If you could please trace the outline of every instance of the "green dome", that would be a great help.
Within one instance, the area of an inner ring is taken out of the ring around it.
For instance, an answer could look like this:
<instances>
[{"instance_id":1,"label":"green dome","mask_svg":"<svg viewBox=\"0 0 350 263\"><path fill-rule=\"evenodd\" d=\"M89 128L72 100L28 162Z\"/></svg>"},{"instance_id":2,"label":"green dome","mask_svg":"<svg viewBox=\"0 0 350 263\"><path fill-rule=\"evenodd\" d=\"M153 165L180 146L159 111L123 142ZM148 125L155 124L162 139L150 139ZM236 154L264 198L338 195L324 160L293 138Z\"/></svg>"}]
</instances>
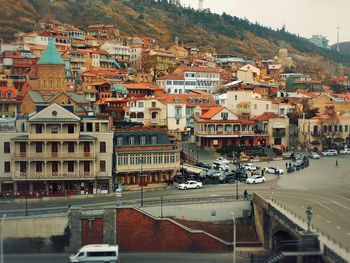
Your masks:
<instances>
[{"instance_id":1,"label":"green dome","mask_svg":"<svg viewBox=\"0 0 350 263\"><path fill-rule=\"evenodd\" d=\"M56 48L54 41L51 39L50 39L47 47L44 51L41 57L38 62L38 64L49 64L60 65L64 65L65 63L61 56Z\"/></svg>"}]
</instances>

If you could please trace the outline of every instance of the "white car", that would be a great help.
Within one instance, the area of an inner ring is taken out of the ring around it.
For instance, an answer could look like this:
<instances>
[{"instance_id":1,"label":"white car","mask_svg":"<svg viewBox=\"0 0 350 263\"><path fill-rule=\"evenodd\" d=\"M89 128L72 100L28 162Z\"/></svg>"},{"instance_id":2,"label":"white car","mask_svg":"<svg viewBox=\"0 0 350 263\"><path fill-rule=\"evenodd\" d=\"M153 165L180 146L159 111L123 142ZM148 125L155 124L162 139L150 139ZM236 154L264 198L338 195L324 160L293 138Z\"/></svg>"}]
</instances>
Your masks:
<instances>
[{"instance_id":1,"label":"white car","mask_svg":"<svg viewBox=\"0 0 350 263\"><path fill-rule=\"evenodd\" d=\"M251 163L246 163L241 166L245 169L243 170L250 171L255 171L259 169L259 167Z\"/></svg>"},{"instance_id":2,"label":"white car","mask_svg":"<svg viewBox=\"0 0 350 263\"><path fill-rule=\"evenodd\" d=\"M336 156L338 154L336 150L332 149L324 151L322 153L323 156Z\"/></svg>"},{"instance_id":3,"label":"white car","mask_svg":"<svg viewBox=\"0 0 350 263\"><path fill-rule=\"evenodd\" d=\"M265 183L265 177L263 176L256 176L246 179L246 183L249 184L264 183Z\"/></svg>"},{"instance_id":4,"label":"white car","mask_svg":"<svg viewBox=\"0 0 350 263\"><path fill-rule=\"evenodd\" d=\"M197 189L202 188L202 184L201 182L193 181L187 181L184 183L182 183L178 185L178 189L184 190L191 189Z\"/></svg>"},{"instance_id":5,"label":"white car","mask_svg":"<svg viewBox=\"0 0 350 263\"><path fill-rule=\"evenodd\" d=\"M320 159L320 155L319 154L315 152L311 152L309 155L309 158L312 159Z\"/></svg>"},{"instance_id":6,"label":"white car","mask_svg":"<svg viewBox=\"0 0 350 263\"><path fill-rule=\"evenodd\" d=\"M277 167L267 167L266 169L265 167L265 172L271 174L276 174L276 172L277 170L280 175L284 173L284 170Z\"/></svg>"},{"instance_id":7,"label":"white car","mask_svg":"<svg viewBox=\"0 0 350 263\"><path fill-rule=\"evenodd\" d=\"M218 157L216 160L217 163L226 164L227 166L230 162L230 161L223 157Z\"/></svg>"},{"instance_id":8,"label":"white car","mask_svg":"<svg viewBox=\"0 0 350 263\"><path fill-rule=\"evenodd\" d=\"M229 171L229 166L226 164L218 162L214 162L212 168L216 170L223 171Z\"/></svg>"},{"instance_id":9,"label":"white car","mask_svg":"<svg viewBox=\"0 0 350 263\"><path fill-rule=\"evenodd\" d=\"M349 148L345 148L345 149L339 151L340 154L350 154L350 149Z\"/></svg>"}]
</instances>

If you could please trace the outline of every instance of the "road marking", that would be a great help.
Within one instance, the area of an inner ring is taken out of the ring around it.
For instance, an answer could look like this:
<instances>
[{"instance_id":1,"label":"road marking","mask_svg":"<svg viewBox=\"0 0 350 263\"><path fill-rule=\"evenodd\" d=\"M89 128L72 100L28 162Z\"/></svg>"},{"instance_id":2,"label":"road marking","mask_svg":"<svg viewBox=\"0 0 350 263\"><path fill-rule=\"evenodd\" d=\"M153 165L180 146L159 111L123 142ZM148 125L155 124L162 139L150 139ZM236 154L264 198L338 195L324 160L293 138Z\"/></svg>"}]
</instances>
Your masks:
<instances>
[{"instance_id":1,"label":"road marking","mask_svg":"<svg viewBox=\"0 0 350 263\"><path fill-rule=\"evenodd\" d=\"M331 222L328 220L325 221L329 224Z\"/></svg>"},{"instance_id":2,"label":"road marking","mask_svg":"<svg viewBox=\"0 0 350 263\"><path fill-rule=\"evenodd\" d=\"M336 227L339 231L341 228L340 226L336 226Z\"/></svg>"}]
</instances>

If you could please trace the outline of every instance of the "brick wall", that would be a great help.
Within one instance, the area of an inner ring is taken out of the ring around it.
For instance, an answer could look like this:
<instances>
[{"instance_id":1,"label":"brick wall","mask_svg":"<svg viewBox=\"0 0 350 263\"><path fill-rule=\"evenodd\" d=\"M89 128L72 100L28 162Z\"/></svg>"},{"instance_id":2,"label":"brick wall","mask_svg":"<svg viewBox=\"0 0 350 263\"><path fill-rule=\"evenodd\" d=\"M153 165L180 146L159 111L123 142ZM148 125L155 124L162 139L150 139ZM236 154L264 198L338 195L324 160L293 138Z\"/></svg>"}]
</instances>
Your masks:
<instances>
[{"instance_id":1,"label":"brick wall","mask_svg":"<svg viewBox=\"0 0 350 263\"><path fill-rule=\"evenodd\" d=\"M120 247L121 251L148 251L146 252L193 251L217 252L228 251L231 249L231 245L215 238L201 231L192 231L177 224L174 221L166 219L158 219L132 208L123 208L117 210L117 239L116 237L117 243Z\"/></svg>"}]
</instances>

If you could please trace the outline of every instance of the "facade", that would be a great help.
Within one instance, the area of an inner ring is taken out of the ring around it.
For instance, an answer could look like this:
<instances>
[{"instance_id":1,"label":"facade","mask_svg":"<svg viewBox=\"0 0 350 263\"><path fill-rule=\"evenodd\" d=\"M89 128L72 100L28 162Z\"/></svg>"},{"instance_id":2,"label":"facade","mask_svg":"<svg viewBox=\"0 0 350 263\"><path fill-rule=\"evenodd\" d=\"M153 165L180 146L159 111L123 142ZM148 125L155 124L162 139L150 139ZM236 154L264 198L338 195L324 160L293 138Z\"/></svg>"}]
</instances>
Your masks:
<instances>
[{"instance_id":1,"label":"facade","mask_svg":"<svg viewBox=\"0 0 350 263\"><path fill-rule=\"evenodd\" d=\"M338 115L334 114L332 115L325 115L317 116L311 119L299 119L298 128L299 126L299 143L305 145L308 149L313 150L321 150L338 147L342 145L350 148L350 118L347 114L343 115Z\"/></svg>"},{"instance_id":2,"label":"facade","mask_svg":"<svg viewBox=\"0 0 350 263\"><path fill-rule=\"evenodd\" d=\"M246 83L254 83L259 81L260 75L260 69L251 64L247 64L237 70L237 79L240 80L244 81Z\"/></svg>"},{"instance_id":3,"label":"facade","mask_svg":"<svg viewBox=\"0 0 350 263\"><path fill-rule=\"evenodd\" d=\"M0 87L0 116L14 117L18 112L20 102L17 98L17 90L13 87Z\"/></svg>"},{"instance_id":4,"label":"facade","mask_svg":"<svg viewBox=\"0 0 350 263\"><path fill-rule=\"evenodd\" d=\"M231 111L223 107L213 107L199 118L196 123L194 132L197 140L198 146L204 147L219 148L227 146L252 146L265 145L269 144L269 137L268 133L255 133L255 125L254 121L239 118Z\"/></svg>"},{"instance_id":5,"label":"facade","mask_svg":"<svg viewBox=\"0 0 350 263\"><path fill-rule=\"evenodd\" d=\"M342 98L339 98L327 93L323 93L318 96L310 101L310 106L313 108L317 108L319 109L319 113L320 115L327 114L330 108L331 109L342 114L347 113L345 112L350 112L350 103Z\"/></svg>"},{"instance_id":6,"label":"facade","mask_svg":"<svg viewBox=\"0 0 350 263\"><path fill-rule=\"evenodd\" d=\"M220 71L218 68L204 67L179 67L174 70L173 75L171 75L160 78L157 82L158 85L162 87L169 93L177 93L179 94L184 93L188 93L192 90L197 90L199 91L212 93L214 90L214 88L220 85Z\"/></svg>"},{"instance_id":7,"label":"facade","mask_svg":"<svg viewBox=\"0 0 350 263\"><path fill-rule=\"evenodd\" d=\"M127 109L125 112L125 117L129 119L130 121L135 122L140 122L147 126L167 126L167 106L162 103L158 100L153 98L141 98L139 99L130 99L127 104Z\"/></svg>"},{"instance_id":8,"label":"facade","mask_svg":"<svg viewBox=\"0 0 350 263\"><path fill-rule=\"evenodd\" d=\"M109 121L104 119L90 118L80 118L68 110L56 104L52 104L17 124L21 132L5 133L2 140L6 139L1 146L7 154L5 162L10 158L10 163L8 169L11 180L7 180L6 192L20 196L27 192L27 195L40 196L47 196L104 193L110 192L112 187L112 176L113 134L110 130Z\"/></svg>"},{"instance_id":9,"label":"facade","mask_svg":"<svg viewBox=\"0 0 350 263\"><path fill-rule=\"evenodd\" d=\"M175 147L170 141L167 133L167 129L161 128L125 128L116 129L114 142L116 155L116 163L115 172L116 170L115 184L123 184L124 189L135 189L142 185L144 186L151 185L154 187L163 187L168 180L172 180L175 173L180 167L180 150L175 148Z\"/></svg>"}]
</instances>

